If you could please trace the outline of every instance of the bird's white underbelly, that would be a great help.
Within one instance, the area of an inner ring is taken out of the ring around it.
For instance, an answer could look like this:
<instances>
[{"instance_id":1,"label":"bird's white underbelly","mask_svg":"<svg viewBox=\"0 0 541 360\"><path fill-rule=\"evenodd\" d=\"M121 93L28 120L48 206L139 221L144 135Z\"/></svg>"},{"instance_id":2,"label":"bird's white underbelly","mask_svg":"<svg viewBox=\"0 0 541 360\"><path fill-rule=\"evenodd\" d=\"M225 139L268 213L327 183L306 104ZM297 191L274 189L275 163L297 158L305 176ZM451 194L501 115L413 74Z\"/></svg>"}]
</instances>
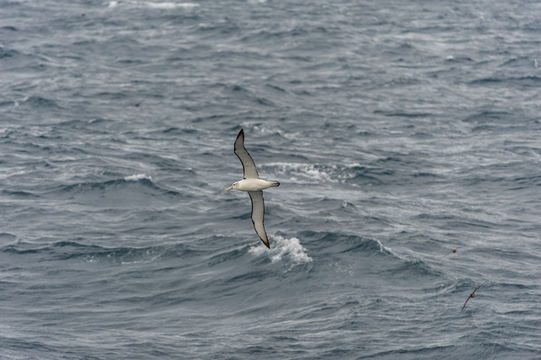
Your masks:
<instances>
[{"instance_id":1,"label":"bird's white underbelly","mask_svg":"<svg viewBox=\"0 0 541 360\"><path fill-rule=\"evenodd\" d=\"M265 189L270 187L273 186L274 182L261 179L249 178L251 179L244 179L238 182L237 187L238 190L247 191L256 191Z\"/></svg>"}]
</instances>

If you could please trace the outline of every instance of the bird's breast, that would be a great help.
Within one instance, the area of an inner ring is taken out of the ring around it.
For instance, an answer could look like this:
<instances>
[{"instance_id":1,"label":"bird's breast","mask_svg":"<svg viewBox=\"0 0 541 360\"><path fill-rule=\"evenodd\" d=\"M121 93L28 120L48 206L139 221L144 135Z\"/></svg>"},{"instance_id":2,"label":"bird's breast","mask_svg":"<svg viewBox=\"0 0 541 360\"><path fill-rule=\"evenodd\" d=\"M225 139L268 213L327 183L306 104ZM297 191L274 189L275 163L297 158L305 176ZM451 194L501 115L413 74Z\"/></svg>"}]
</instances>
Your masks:
<instances>
[{"instance_id":1,"label":"bird's breast","mask_svg":"<svg viewBox=\"0 0 541 360\"><path fill-rule=\"evenodd\" d=\"M274 186L274 182L261 179L244 179L240 181L239 180L237 189L239 190L246 191L257 191L265 189Z\"/></svg>"}]
</instances>

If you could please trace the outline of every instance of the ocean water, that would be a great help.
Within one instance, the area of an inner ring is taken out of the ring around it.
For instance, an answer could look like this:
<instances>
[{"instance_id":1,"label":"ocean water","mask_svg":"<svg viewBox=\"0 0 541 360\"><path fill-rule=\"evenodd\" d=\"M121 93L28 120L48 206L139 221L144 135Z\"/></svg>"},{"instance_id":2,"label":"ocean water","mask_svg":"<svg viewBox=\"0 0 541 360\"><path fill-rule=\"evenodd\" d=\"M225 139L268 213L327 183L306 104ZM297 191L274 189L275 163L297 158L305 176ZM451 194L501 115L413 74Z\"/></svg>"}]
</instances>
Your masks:
<instances>
[{"instance_id":1,"label":"ocean water","mask_svg":"<svg viewBox=\"0 0 541 360\"><path fill-rule=\"evenodd\" d=\"M41 359L541 359L541 3L537 1L326 1L228 0L223 1L97 0L57 1L2 0L0 12L0 359ZM233 140L243 127L247 146L263 178L280 180L282 186L266 190L266 226L272 249L267 251L252 228L249 197L245 193L223 190L242 176L242 167L233 152ZM480 284L476 295L461 312L465 299Z\"/></svg>"}]
</instances>

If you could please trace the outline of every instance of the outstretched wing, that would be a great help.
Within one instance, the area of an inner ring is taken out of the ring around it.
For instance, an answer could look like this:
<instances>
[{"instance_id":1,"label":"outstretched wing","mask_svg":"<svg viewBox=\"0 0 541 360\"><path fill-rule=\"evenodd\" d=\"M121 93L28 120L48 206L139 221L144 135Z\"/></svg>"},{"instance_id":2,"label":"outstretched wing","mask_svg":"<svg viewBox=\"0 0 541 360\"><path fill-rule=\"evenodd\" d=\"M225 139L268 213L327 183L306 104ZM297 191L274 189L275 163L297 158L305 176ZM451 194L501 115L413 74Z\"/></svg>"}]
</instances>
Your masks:
<instances>
[{"instance_id":1,"label":"outstretched wing","mask_svg":"<svg viewBox=\"0 0 541 360\"><path fill-rule=\"evenodd\" d=\"M464 303L461 309L462 312L466 306L467 302L472 298L471 295L472 294L470 294Z\"/></svg>"},{"instance_id":2,"label":"outstretched wing","mask_svg":"<svg viewBox=\"0 0 541 360\"><path fill-rule=\"evenodd\" d=\"M474 296L475 296L476 291L482 286L482 284L478 286L474 289L474 290L468 297L464 303L462 308L461 311L463 311L466 306L467 302Z\"/></svg>"},{"instance_id":3,"label":"outstretched wing","mask_svg":"<svg viewBox=\"0 0 541 360\"><path fill-rule=\"evenodd\" d=\"M269 248L270 247L267 235L264 226L264 204L263 193L260 189L260 191L249 191L250 196L252 204L252 214L251 216L254 228L259 237L264 244Z\"/></svg>"},{"instance_id":4,"label":"outstretched wing","mask_svg":"<svg viewBox=\"0 0 541 360\"><path fill-rule=\"evenodd\" d=\"M244 146L244 134L243 129L241 129L235 141L234 146L234 152L237 156L241 162L243 167L243 176L246 180L246 178L259 178L259 176L254 162L250 155L247 151Z\"/></svg>"}]
</instances>

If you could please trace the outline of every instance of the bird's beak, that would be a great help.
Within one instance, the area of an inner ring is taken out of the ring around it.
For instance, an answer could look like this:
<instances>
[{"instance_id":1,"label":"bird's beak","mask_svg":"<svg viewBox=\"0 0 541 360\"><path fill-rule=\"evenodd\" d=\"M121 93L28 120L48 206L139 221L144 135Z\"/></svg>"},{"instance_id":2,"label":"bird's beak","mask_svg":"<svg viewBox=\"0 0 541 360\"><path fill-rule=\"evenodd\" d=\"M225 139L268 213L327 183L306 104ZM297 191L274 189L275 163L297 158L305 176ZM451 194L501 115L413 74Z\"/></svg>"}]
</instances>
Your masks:
<instances>
[{"instance_id":1,"label":"bird's beak","mask_svg":"<svg viewBox=\"0 0 541 360\"><path fill-rule=\"evenodd\" d=\"M232 186L228 187L224 190L227 192L231 190L232 188Z\"/></svg>"}]
</instances>

